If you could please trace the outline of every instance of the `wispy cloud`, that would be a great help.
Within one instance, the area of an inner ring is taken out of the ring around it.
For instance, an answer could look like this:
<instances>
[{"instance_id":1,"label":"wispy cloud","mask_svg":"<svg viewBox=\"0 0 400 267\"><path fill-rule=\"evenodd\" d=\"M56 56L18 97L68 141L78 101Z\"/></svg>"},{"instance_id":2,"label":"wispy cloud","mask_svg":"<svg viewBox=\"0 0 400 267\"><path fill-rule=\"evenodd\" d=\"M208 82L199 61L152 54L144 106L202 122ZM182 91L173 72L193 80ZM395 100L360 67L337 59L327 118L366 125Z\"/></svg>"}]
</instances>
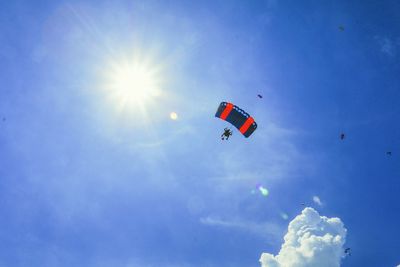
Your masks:
<instances>
[{"instance_id":1,"label":"wispy cloud","mask_svg":"<svg viewBox=\"0 0 400 267\"><path fill-rule=\"evenodd\" d=\"M260 144L255 153L251 155L246 155L248 161L243 161L243 154L234 154L227 155L224 151L219 155L223 166L229 171L224 179L234 180L253 179L268 178L269 181L275 181L292 177L305 173L310 173L312 165L308 164L309 160L307 156L301 153L294 143L294 139L304 133L291 129L287 129L273 123L269 123L262 128L256 130L258 131L254 137ZM258 162L263 165L263 170L255 172L249 168L251 165L245 162ZM259 153L263 153L263 158L259 158ZM265 151L271 151L271 153L264 153ZM261 182L259 180L255 182Z\"/></svg>"},{"instance_id":2,"label":"wispy cloud","mask_svg":"<svg viewBox=\"0 0 400 267\"><path fill-rule=\"evenodd\" d=\"M270 222L260 223L241 220L238 219L226 220L216 217L209 216L207 217L200 218L200 223L210 226L231 228L243 231L246 231L251 233L262 237L270 242L275 242L281 239L281 234L284 230L282 227L275 223Z\"/></svg>"},{"instance_id":3,"label":"wispy cloud","mask_svg":"<svg viewBox=\"0 0 400 267\"><path fill-rule=\"evenodd\" d=\"M399 39L398 37L395 41L395 39L385 36L375 36L374 38L377 42L380 48L380 51L385 54L392 57L395 56L396 56L397 49L400 44Z\"/></svg>"},{"instance_id":4,"label":"wispy cloud","mask_svg":"<svg viewBox=\"0 0 400 267\"><path fill-rule=\"evenodd\" d=\"M318 205L320 206L324 205L323 204L319 197L317 196L313 196L313 202Z\"/></svg>"},{"instance_id":5,"label":"wispy cloud","mask_svg":"<svg viewBox=\"0 0 400 267\"><path fill-rule=\"evenodd\" d=\"M395 48L393 43L390 39L386 38L385 38L381 40L381 51L389 55L393 56L395 52Z\"/></svg>"}]
</instances>

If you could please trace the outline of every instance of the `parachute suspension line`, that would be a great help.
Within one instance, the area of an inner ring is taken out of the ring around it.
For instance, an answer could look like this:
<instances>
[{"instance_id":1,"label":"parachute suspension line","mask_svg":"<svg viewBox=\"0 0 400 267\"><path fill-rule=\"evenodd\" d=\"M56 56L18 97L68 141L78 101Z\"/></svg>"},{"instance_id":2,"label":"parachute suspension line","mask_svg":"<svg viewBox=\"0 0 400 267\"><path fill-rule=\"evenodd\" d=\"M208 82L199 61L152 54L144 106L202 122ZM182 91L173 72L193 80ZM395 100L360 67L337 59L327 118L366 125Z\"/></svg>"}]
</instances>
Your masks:
<instances>
[{"instance_id":1,"label":"parachute suspension line","mask_svg":"<svg viewBox=\"0 0 400 267\"><path fill-rule=\"evenodd\" d=\"M251 117L249 117L241 127L239 130L242 134L244 134L254 122L254 119Z\"/></svg>"},{"instance_id":2,"label":"parachute suspension line","mask_svg":"<svg viewBox=\"0 0 400 267\"><path fill-rule=\"evenodd\" d=\"M227 103L227 106L226 107L222 113L220 117L221 119L226 120L226 119L232 110L233 108L233 104L231 103Z\"/></svg>"}]
</instances>

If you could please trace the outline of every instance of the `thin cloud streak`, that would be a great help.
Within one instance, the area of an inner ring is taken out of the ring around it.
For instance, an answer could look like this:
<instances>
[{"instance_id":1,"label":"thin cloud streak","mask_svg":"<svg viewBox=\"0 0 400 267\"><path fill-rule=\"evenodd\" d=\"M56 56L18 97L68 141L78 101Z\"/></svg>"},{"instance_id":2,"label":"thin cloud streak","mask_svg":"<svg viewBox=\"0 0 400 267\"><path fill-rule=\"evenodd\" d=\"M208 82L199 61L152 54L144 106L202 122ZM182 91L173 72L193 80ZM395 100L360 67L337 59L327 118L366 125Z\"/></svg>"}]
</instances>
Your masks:
<instances>
[{"instance_id":1,"label":"thin cloud streak","mask_svg":"<svg viewBox=\"0 0 400 267\"><path fill-rule=\"evenodd\" d=\"M240 219L228 220L221 219L217 217L207 216L209 217L204 217L200 218L200 223L209 226L231 228L239 230L244 231L260 236L265 239L270 243L274 243L281 240L281 234L279 234L284 232L284 228L277 224L271 222L259 223L241 220Z\"/></svg>"}]
</instances>

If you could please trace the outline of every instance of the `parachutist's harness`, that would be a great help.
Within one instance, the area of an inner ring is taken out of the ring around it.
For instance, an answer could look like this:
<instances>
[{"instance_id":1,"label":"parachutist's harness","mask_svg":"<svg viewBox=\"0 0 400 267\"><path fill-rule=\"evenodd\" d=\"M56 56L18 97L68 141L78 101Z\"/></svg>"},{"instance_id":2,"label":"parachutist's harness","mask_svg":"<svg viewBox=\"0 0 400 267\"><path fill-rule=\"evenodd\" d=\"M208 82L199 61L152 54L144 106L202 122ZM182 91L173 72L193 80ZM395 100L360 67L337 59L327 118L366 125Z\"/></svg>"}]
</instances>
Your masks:
<instances>
[{"instance_id":1,"label":"parachutist's harness","mask_svg":"<svg viewBox=\"0 0 400 267\"><path fill-rule=\"evenodd\" d=\"M232 131L230 129L226 128L225 127L224 132L221 136L221 139L224 140L225 140L225 137L227 141L232 134Z\"/></svg>"}]
</instances>

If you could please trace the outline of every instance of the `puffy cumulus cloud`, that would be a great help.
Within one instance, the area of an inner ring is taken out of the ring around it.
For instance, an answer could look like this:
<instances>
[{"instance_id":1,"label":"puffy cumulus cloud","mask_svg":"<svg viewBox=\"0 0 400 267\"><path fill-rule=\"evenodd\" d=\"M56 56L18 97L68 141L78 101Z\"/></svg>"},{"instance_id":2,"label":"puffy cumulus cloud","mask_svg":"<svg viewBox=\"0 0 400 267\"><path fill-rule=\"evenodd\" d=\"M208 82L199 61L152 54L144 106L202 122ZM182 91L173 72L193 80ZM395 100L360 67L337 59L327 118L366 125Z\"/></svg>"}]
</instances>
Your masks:
<instances>
[{"instance_id":1,"label":"puffy cumulus cloud","mask_svg":"<svg viewBox=\"0 0 400 267\"><path fill-rule=\"evenodd\" d=\"M339 218L328 218L324 216L320 216L318 212L312 208L307 207L294 219L290 222L287 233L284 238L284 242L277 256L267 253L263 253L260 258L261 266L266 267L335 267L340 266L341 259L343 255L343 244L344 246L347 231Z\"/></svg>"}]
</instances>

